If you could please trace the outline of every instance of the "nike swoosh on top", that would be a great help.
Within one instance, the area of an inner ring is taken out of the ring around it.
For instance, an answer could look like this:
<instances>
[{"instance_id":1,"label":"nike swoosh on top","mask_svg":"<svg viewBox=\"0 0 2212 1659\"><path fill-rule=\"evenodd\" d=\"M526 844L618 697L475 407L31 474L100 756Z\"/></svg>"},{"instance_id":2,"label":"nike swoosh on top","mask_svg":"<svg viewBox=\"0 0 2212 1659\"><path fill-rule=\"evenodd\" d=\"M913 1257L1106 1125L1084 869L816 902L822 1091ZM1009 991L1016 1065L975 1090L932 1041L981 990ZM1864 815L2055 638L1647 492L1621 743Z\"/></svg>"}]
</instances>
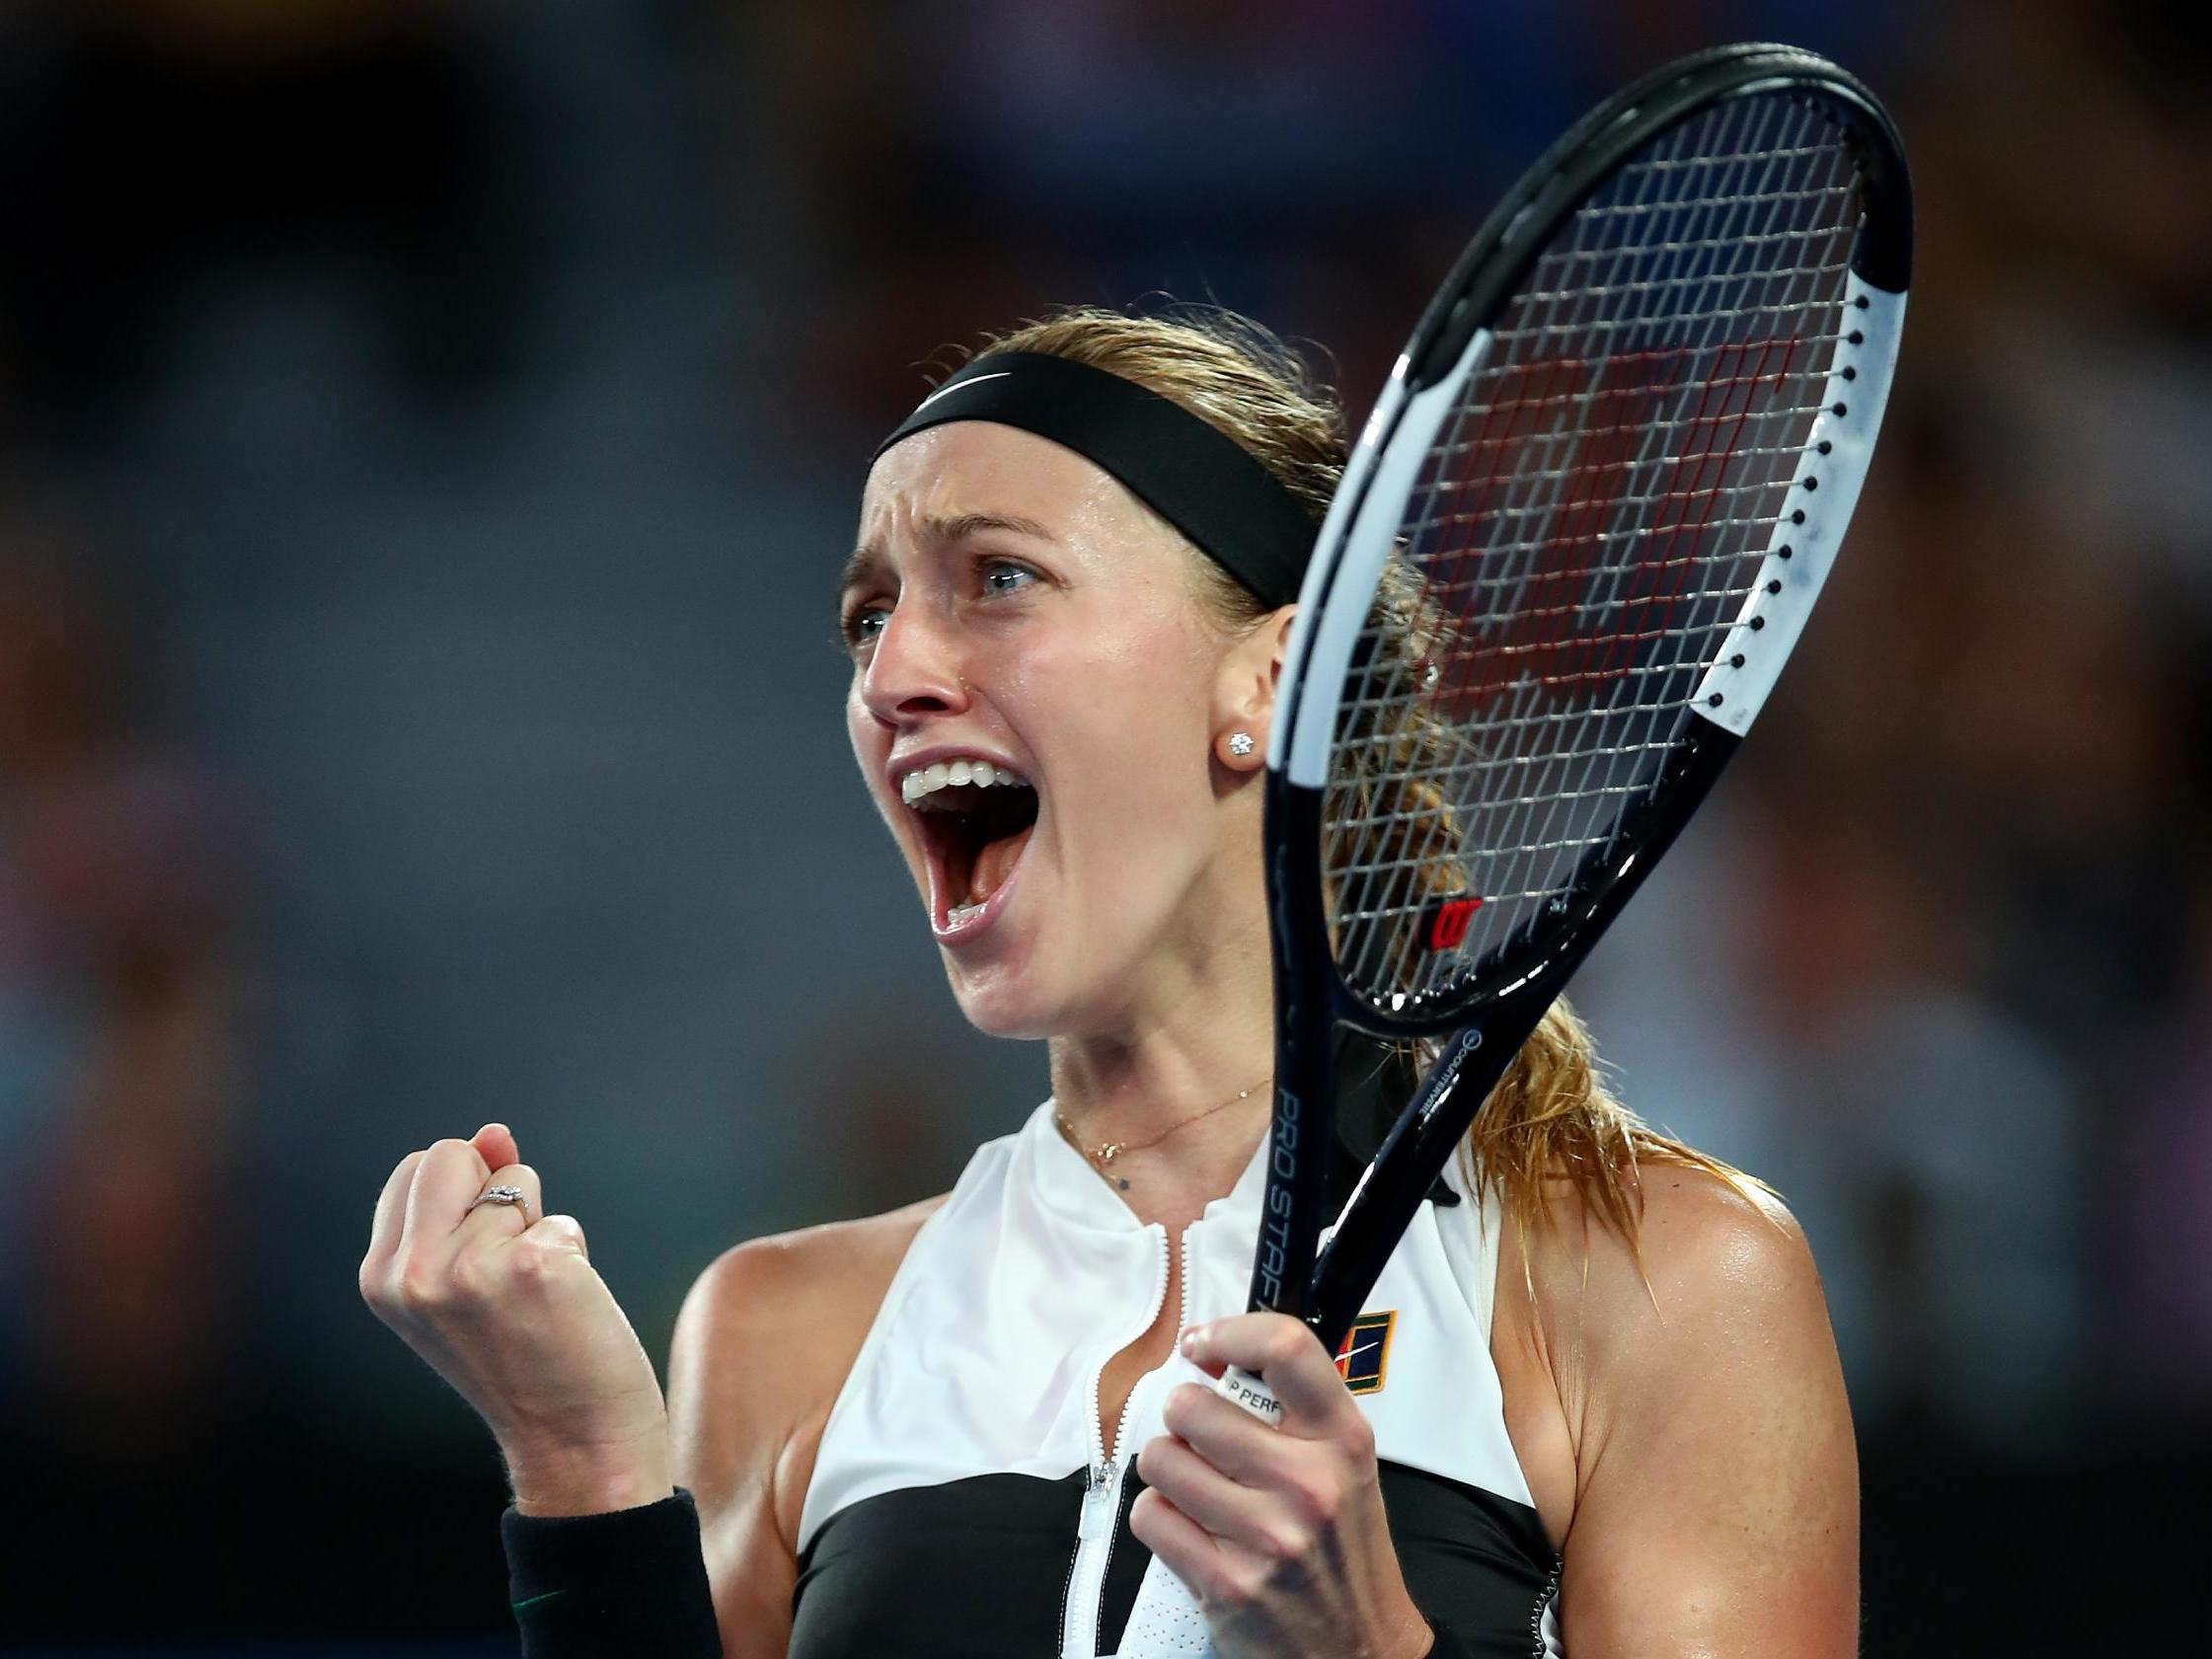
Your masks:
<instances>
[{"instance_id":1,"label":"nike swoosh on top","mask_svg":"<svg viewBox=\"0 0 2212 1659\"><path fill-rule=\"evenodd\" d=\"M1377 1349L1381 1346L1379 1337L1376 1341L1356 1345L1337 1357L1336 1366L1340 1373L1348 1375L1351 1365L1363 1354Z\"/></svg>"}]
</instances>

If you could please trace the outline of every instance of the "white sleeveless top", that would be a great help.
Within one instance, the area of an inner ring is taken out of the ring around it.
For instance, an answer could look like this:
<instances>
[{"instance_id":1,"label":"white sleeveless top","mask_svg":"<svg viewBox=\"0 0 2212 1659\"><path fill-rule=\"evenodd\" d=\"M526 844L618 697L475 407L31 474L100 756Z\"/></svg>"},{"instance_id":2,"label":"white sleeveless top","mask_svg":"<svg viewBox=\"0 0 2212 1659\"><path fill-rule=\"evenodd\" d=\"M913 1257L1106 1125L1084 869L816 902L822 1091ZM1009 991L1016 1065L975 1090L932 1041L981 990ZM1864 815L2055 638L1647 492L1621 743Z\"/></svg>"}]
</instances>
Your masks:
<instances>
[{"instance_id":1,"label":"white sleeveless top","mask_svg":"<svg viewBox=\"0 0 2212 1659\"><path fill-rule=\"evenodd\" d=\"M1016 1133L980 1147L950 1197L917 1232L826 1421L801 1515L793 1659L854 1659L901 1621L900 1652L938 1652L913 1634L923 1624L954 1630L944 1652L1143 1656L1205 1652L1202 1624L1179 1582L1126 1532L1135 1453L1162 1430L1161 1403L1176 1384L1206 1378L1178 1355L1137 1382L1111 1441L1103 1445L1097 1394L1104 1365L1153 1325L1170 1280L1167 1229L1142 1223L1056 1129L1048 1100ZM1380 1278L1338 1364L1374 1428L1394 1536L1415 1602L1477 1653L1557 1654L1556 1562L1507 1434L1489 1341L1499 1218L1455 1169L1444 1179L1460 1203L1424 1202ZM1230 1192L1210 1205L1182 1236L1183 1325L1245 1310L1264 1183L1262 1145ZM1058 1593L1051 1620L1036 1584L1040 1574Z\"/></svg>"}]
</instances>

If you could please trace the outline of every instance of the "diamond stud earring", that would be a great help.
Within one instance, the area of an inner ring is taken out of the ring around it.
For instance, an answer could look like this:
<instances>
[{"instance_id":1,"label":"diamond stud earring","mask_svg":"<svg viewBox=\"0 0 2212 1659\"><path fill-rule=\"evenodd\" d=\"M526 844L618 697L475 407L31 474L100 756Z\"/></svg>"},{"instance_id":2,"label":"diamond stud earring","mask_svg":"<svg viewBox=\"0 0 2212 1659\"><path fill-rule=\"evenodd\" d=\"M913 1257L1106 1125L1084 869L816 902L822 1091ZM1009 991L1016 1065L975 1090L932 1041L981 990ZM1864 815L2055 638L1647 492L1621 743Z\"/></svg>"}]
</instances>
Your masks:
<instances>
[{"instance_id":1,"label":"diamond stud earring","mask_svg":"<svg viewBox=\"0 0 2212 1659\"><path fill-rule=\"evenodd\" d=\"M1241 758L1251 756L1255 746L1253 736L1248 732L1240 730L1231 734L1228 746L1231 754Z\"/></svg>"}]
</instances>

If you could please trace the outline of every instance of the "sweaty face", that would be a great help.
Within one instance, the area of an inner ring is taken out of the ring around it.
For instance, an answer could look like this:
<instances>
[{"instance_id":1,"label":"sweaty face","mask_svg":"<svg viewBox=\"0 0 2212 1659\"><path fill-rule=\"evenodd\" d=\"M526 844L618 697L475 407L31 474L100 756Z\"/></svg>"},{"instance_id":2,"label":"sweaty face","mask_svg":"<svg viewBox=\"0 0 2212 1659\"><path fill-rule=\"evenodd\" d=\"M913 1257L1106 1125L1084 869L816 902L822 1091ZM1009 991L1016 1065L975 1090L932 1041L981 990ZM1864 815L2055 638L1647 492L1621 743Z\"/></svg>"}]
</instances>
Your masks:
<instances>
[{"instance_id":1,"label":"sweaty face","mask_svg":"<svg viewBox=\"0 0 2212 1659\"><path fill-rule=\"evenodd\" d=\"M1108 1029L1141 995L1146 976L1202 930L1208 889L1253 822L1221 808L1211 760L1216 689L1227 641L1206 623L1193 597L1188 547L1104 471L1075 453L1018 428L968 420L928 428L878 458L864 494L858 549L840 596L840 618L856 666L846 712L853 746L868 785L913 874L955 994L973 1023L998 1035L1039 1036Z\"/></svg>"}]
</instances>

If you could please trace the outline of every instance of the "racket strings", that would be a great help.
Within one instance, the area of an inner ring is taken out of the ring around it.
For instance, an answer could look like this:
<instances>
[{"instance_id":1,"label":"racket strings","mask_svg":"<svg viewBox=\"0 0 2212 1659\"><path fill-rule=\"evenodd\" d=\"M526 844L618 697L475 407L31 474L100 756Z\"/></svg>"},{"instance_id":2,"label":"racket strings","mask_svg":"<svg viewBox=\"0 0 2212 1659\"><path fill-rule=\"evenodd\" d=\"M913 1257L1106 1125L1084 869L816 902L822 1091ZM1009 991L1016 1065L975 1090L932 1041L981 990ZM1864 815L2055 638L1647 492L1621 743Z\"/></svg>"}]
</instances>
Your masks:
<instances>
[{"instance_id":1,"label":"racket strings","mask_svg":"<svg viewBox=\"0 0 2212 1659\"><path fill-rule=\"evenodd\" d=\"M1658 295L1677 290L1683 285L1671 279L1601 284L1585 284L1563 287L1558 294L1578 300L1602 301L1620 296ZM1682 313L1678 321L1697 322L1730 319L1770 313L1773 307L1752 303L1748 305L1716 305L1707 310ZM1606 329L1589 330L1577 323L1529 325L1511 332L1511 339L1517 340L1570 334L1580 337L1587 333L1606 334ZM1812 278L1849 269L1847 259L1800 266L1777 274ZM1531 298L1551 297L1532 294ZM1701 248L1710 244L1695 244Z\"/></svg>"},{"instance_id":2,"label":"racket strings","mask_svg":"<svg viewBox=\"0 0 2212 1659\"><path fill-rule=\"evenodd\" d=\"M1490 864L1483 886L1501 895L1475 940L1479 948L1517 904L1525 908L1541 895L1557 895L1586 860L1608 842L1627 802L1649 775L1636 770L1624 784L1618 759L1632 748L1650 755L1652 716L1632 716L1622 736L1646 739L1640 743L1607 740L1621 725L1617 697L1614 710L1594 709L1578 742L1555 744L1550 779L1499 803L1481 802L1466 828ZM1742 418L1723 428L1726 416L1750 415L1750 396L1737 400L1738 389L1756 387L1772 361L1772 343L1780 329L1764 319L1746 337L1716 338L1725 320L1760 316L1793 300L1792 286L1806 270L1830 262L1783 262L1766 272L1765 293L1752 294L1744 282L1714 290L1712 261L1694 261L1673 279L1638 284L1641 307L1615 323L1647 324L1671 292L1681 296L1666 324L1680 342L1685 337L1694 349L1676 359L1685 366L1699 358L1708 363L1693 409L1696 415L1716 414L1721 418L1708 423L1706 447L1690 449L1670 467L1664 464L1666 419L1652 417L1649 436L1637 457L1657 479L1682 480L1710 489L1716 481L1708 458L1743 441ZM1663 572L1676 562L1663 556L1625 592L1631 602L1641 596L1657 603L1637 608L1679 629L1677 643L1686 643L1724 616L1718 606L1693 607L1686 618L1679 614L1680 600L1699 597L1676 566L1671 580ZM1611 505L1616 518L1634 532L1668 532L1662 555L1672 554L1691 518L1685 510L1669 522L1657 498L1636 499L1634 490ZM1758 230L1746 207L1735 206L1712 215L1717 235L1679 238L1720 245ZM1702 665L1708 650L1670 653L1661 648L1644 655L1645 678ZM1741 155L1724 160L1712 175L1723 199L1742 190L1744 169L1757 165ZM1644 373L1657 355L1645 349L1607 366L1615 375L1635 377ZM1636 633L1664 644L1667 628L1617 629L1606 669L1619 668L1620 635ZM1590 676L1580 668L1558 672L1556 665L1546 689L1556 695L1565 680L1586 681ZM1601 295L1562 302L1579 323L1590 324L1589 308ZM1710 502L1698 528L1701 536L1716 531L1716 508ZM1755 124L1748 154L1756 154L1774 135ZM1539 277L1528 309L1546 305L1552 298ZM1688 694L1688 685L1679 685L1670 695L1640 700L1667 705ZM1748 191L1764 197L1768 214L1787 189ZM1740 372L1754 345L1761 347L1755 375ZM1705 594L1726 594L1733 583L1708 581ZM1590 513L1565 521L1586 532L1592 526ZM1565 251L1572 253L1583 227L1576 226ZM1619 290L1625 285L1600 281L1592 287ZM1649 498L1686 491L1646 491ZM1667 169L1653 169L1653 178L1666 179ZM1518 882L1498 878L1505 873L1521 876ZM1526 709L1516 711L1526 731ZM1542 320L1555 326L1562 320L1555 315ZM1747 252L1762 245L1740 243ZM1484 401L1479 387L1474 402Z\"/></svg>"},{"instance_id":3,"label":"racket strings","mask_svg":"<svg viewBox=\"0 0 2212 1659\"><path fill-rule=\"evenodd\" d=\"M1610 782L1618 767L1611 767L1591 778L1578 790L1557 781L1548 791L1532 790L1490 803L1493 808L1520 817L1531 817L1542 805L1548 818L1556 821L1564 807L1594 801L1604 802L1609 795L1617 800L1636 786ZM1579 852L1597 845L1609 824L1600 822L1588 826L1583 833L1556 834L1543 831L1525 832L1517 837L1510 834L1487 837L1487 843L1493 863L1501 852L1508 857L1517 851L1551 854L1550 864L1556 867L1562 863L1558 854ZM1742 304L1744 297L1740 292L1724 295L1731 303L1720 305L1691 303L1677 307L1676 327L1691 321L1702 321L1708 325L1707 333L1695 339L1695 345L1708 349L1713 345L1711 325L1722 316L1741 316L1772 309L1767 303ZM1739 386L1755 382L1758 377L1739 374L1709 374L1699 396L1698 411L1703 413L1711 408L1716 394L1719 394L1721 407L1717 414L1723 419L1736 412L1730 408L1729 392ZM1502 887L1490 882L1491 889L1502 894L1532 895L1553 890L1559 885L1560 870L1539 868L1535 878L1518 887ZM1600 759L1614 761L1632 745L1617 743L1585 744L1580 745L1581 754L1573 757L1586 761ZM1641 507L1648 509L1662 504L1656 497L1688 495L1690 491L1647 491L1648 498L1638 501L1633 491L1626 492L1630 498L1614 502L1614 509ZM1620 353L1627 360L1611 365L1615 373L1632 373L1652 359L1652 352ZM1554 299L1554 294L1539 282L1528 303L1532 309ZM1671 285L1666 282L1654 281L1638 285L1639 291L1656 297ZM1629 526L1639 531L1650 528L1652 521L1646 514L1628 516ZM1702 467L1690 475L1697 483L1710 485L1709 469ZM1729 232L1738 232L1746 228L1738 217L1725 222L1720 228ZM1556 690L1560 681L1569 677L1580 679L1586 676L1570 670L1568 675L1554 673L1550 678ZM1704 240L1717 245L1731 239L1724 235L1701 239L1690 237L1678 239L1688 241ZM1597 281L1592 288L1620 291L1627 285ZM1637 457L1638 462L1648 464L1653 461L1652 446L1646 445L1644 453ZM1647 590L1655 594L1668 591L1646 577ZM1804 266L1786 267L1779 273L1786 280ZM1685 475L1678 460L1670 474L1658 475L1679 478ZM1679 598L1685 590L1678 579L1671 587L1672 596ZM1665 630L1645 629L1639 631L1646 637L1665 634ZM1750 192L1776 198L1786 195L1785 191ZM1693 617L1683 632L1694 632L1700 619ZM1644 317L1633 315L1625 321L1632 325L1646 321ZM1703 528L1711 530L1714 514L1709 511ZM1692 270L1688 275L1693 279L1712 273ZM1569 256L1578 251L1570 238L1566 252ZM1746 354L1740 350L1730 354L1739 363ZM1574 754L1572 750L1563 750L1558 752L1563 759ZM1504 399L1494 393L1491 400L1493 406ZM1546 322L1557 328L1557 318L1546 318ZM1679 288L1687 285L1678 280L1670 286ZM1648 753L1651 744L1640 745ZM1704 461L1704 453L1698 453L1696 459ZM1654 431L1659 430L1659 422L1653 422ZM1547 331L1532 331L1532 337ZM1754 486L1765 481L1753 479Z\"/></svg>"},{"instance_id":4,"label":"racket strings","mask_svg":"<svg viewBox=\"0 0 2212 1659\"><path fill-rule=\"evenodd\" d=\"M1771 490L1771 481L1756 480L1737 485L1663 490L1641 494L1623 490L1616 505L1623 507L1651 506L1716 499L1732 494L1765 494ZM1645 532L1632 525L1620 529L1594 532L1564 531L1551 535L1529 539L1521 545L1532 552L1638 541ZM1773 521L1768 513L1751 513L1706 519L1700 528L1709 530ZM1531 517L1552 521L1555 512L1541 506L1502 510L1486 516L1491 524ZM1700 562L1691 555L1644 563L1644 568L1670 567ZM1474 524L1481 515L1466 515L1438 520L1434 528L1446 529L1462 523ZM1594 480L1595 470L1569 475L1580 480ZM1493 578L1489 585L1497 586L1511 578Z\"/></svg>"},{"instance_id":5,"label":"racket strings","mask_svg":"<svg viewBox=\"0 0 2212 1659\"><path fill-rule=\"evenodd\" d=\"M1829 195L1839 201L1851 199L1857 191L1854 184L1844 183L1823 188L1768 191L1744 191L1736 198L1739 203L1753 205L1768 201L1801 202ZM1632 219L1648 213L1648 205L1639 202L1613 204L1591 203L1581 210L1593 223L1615 218ZM1709 169L1721 164L1725 158L1702 158L1696 163L1664 164L1670 167L1694 165ZM1562 253L1562 259L1581 257L1585 251L1578 249ZM1767 233L1768 239L1778 240L1788 236L1786 232ZM1644 170L1659 170L1661 163L1643 163ZM1667 246L1678 248L1692 245L1679 243ZM1758 159L1773 160L1772 154Z\"/></svg>"},{"instance_id":6,"label":"racket strings","mask_svg":"<svg viewBox=\"0 0 2212 1659\"><path fill-rule=\"evenodd\" d=\"M1524 470L1521 478L1532 483L1569 477L1592 478L1609 469L1634 473L1639 463L1625 459L1615 462L1599 462L1583 468L1534 469ZM1584 438L1598 440L1642 431L1640 424L1624 423L1610 427L1585 427ZM1759 446L1751 445L1737 451L1742 456L1793 453L1781 445ZM1722 416L1695 416L1681 423L1689 430L1707 424L1719 425ZM1467 446L1470 454L1482 448L1500 446L1500 438L1476 439ZM1819 414L1822 404L1818 398L1793 412L1808 416ZM1536 509L1515 506L1500 509L1499 516L1510 516ZM1663 463L1688 459L1688 452L1657 458ZM1442 527L1459 521L1452 515L1428 522Z\"/></svg>"},{"instance_id":7,"label":"racket strings","mask_svg":"<svg viewBox=\"0 0 2212 1659\"><path fill-rule=\"evenodd\" d=\"M1623 169L1623 174L1706 171L1748 163L1773 163L1832 157L1835 150L1833 138L1825 142L1743 150L1733 155L1701 151L1686 156L1655 153ZM1760 198L1760 191L1743 191L1731 199L1750 201ZM1600 218L1607 216L1602 207L1590 216ZM1801 191L1784 192L1793 200ZM1636 211L1616 207L1613 212Z\"/></svg>"},{"instance_id":8,"label":"racket strings","mask_svg":"<svg viewBox=\"0 0 2212 1659\"><path fill-rule=\"evenodd\" d=\"M1778 96L1733 99L1668 130L1558 230L1490 333L1487 355L1445 420L1423 464L1337 716L1324 846L1337 962L1349 987L1383 1006L1445 988L1565 905L1578 876L1611 846L1677 747L1691 695L1749 597L1824 398L1861 191L1842 137L1815 109ZM1457 900L1453 927L1440 924L1439 900Z\"/></svg>"}]
</instances>

